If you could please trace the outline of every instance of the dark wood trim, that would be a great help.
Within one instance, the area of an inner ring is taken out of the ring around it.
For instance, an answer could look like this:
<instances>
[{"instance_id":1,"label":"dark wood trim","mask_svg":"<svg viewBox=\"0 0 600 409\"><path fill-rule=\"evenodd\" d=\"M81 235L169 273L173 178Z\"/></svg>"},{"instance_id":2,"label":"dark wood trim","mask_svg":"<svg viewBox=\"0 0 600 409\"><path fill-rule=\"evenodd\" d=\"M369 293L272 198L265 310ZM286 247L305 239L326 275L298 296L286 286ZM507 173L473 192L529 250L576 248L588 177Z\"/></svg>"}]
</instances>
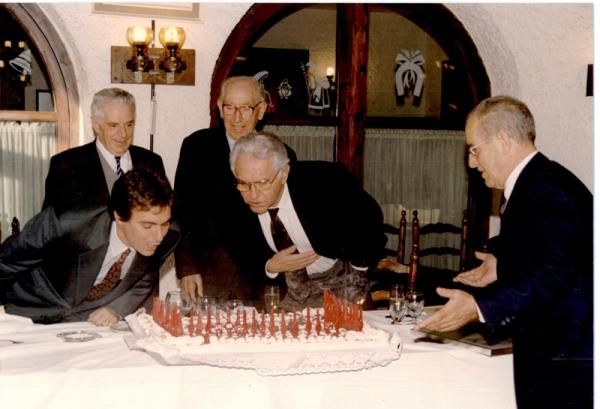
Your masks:
<instances>
[{"instance_id":1,"label":"dark wood trim","mask_svg":"<svg viewBox=\"0 0 600 409\"><path fill-rule=\"evenodd\" d=\"M47 71L52 88L55 109L53 121L57 122L57 151L62 151L78 144L79 140L79 98L76 86L77 82L73 65L61 38L38 4L30 3L4 3L3 5L21 24L30 37L34 44L32 44L37 50ZM44 118L48 113L23 112L24 117L34 118ZM0 119L6 119L16 114L12 111L0 111Z\"/></svg>"},{"instance_id":2,"label":"dark wood trim","mask_svg":"<svg viewBox=\"0 0 600 409\"><path fill-rule=\"evenodd\" d=\"M346 61L346 64L336 64L337 74L337 109L341 119L336 130L336 159L347 167L357 178L362 185L364 170L364 159L365 125L367 106L367 74L369 14L367 4L353 4L345 3L337 5L337 22L336 61Z\"/></svg>"}]
</instances>

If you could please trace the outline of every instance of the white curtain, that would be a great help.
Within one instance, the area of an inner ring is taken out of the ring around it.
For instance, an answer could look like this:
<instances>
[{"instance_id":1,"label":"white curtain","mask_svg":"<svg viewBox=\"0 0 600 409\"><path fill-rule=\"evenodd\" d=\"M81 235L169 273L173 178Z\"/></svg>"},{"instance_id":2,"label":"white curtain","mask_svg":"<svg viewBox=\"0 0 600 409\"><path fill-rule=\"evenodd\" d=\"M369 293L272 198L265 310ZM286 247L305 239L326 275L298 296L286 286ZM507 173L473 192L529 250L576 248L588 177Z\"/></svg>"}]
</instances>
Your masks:
<instances>
[{"instance_id":1,"label":"white curtain","mask_svg":"<svg viewBox=\"0 0 600 409\"><path fill-rule=\"evenodd\" d=\"M384 214L385 222L398 227L402 209L406 209L409 227L412 220L412 210L418 210L420 224L443 222L460 226L462 214L467 205L468 176L466 171L464 131L443 130L378 129L366 129L364 173L364 187L379 203ZM322 160L331 161L334 156L335 127L299 126L266 126L265 129L279 136L296 151L299 160ZM443 245L458 248L460 244L460 237L452 235L444 235L440 237L422 238L421 247ZM442 268L458 269L458 258L432 257L422 260L422 264ZM391 237L387 247L394 248L398 245L395 237ZM412 245L409 234L407 248Z\"/></svg>"},{"instance_id":2,"label":"white curtain","mask_svg":"<svg viewBox=\"0 0 600 409\"><path fill-rule=\"evenodd\" d=\"M334 153L335 127L311 126L290 126L284 125L278 126L266 125L264 129L277 135L297 153L298 160L312 160L333 161L334 157Z\"/></svg>"},{"instance_id":3,"label":"white curtain","mask_svg":"<svg viewBox=\"0 0 600 409\"><path fill-rule=\"evenodd\" d=\"M0 121L0 208L2 241L10 234L10 227L13 217L17 217L22 226L33 216L41 210L44 196L44 184L51 156L55 153L56 139L56 127L54 123L42 122L10 122Z\"/></svg>"},{"instance_id":4,"label":"white curtain","mask_svg":"<svg viewBox=\"0 0 600 409\"><path fill-rule=\"evenodd\" d=\"M443 222L460 226L464 210L467 205L468 178L465 160L465 143L463 131L438 130L383 129L367 129L365 146L364 187L380 204L384 214L385 222L397 226L403 209L407 210L407 226L411 225L413 210L418 210L420 224ZM445 235L421 238L421 248L440 245L459 248L461 243L458 235ZM440 257L432 256L421 260L421 264L441 268L458 269L459 261L457 257ZM391 237L387 247L394 248L397 244L396 237ZM409 228L407 235L407 250L412 246Z\"/></svg>"}]
</instances>

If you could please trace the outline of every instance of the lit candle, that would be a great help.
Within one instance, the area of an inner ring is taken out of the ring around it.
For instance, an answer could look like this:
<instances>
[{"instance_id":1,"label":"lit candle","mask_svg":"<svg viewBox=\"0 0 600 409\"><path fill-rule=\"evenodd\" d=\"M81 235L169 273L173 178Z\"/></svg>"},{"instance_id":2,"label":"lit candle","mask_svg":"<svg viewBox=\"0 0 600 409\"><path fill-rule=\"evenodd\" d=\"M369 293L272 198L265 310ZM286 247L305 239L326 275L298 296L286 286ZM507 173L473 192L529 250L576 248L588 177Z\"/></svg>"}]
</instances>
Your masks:
<instances>
[{"instance_id":1,"label":"lit candle","mask_svg":"<svg viewBox=\"0 0 600 409\"><path fill-rule=\"evenodd\" d=\"M21 48L25 48L25 42L23 41L19 41L18 43L18 47Z\"/></svg>"},{"instance_id":2,"label":"lit candle","mask_svg":"<svg viewBox=\"0 0 600 409\"><path fill-rule=\"evenodd\" d=\"M5 42L4 40L4 47L8 48L12 47L12 42L10 40L6 40Z\"/></svg>"}]
</instances>

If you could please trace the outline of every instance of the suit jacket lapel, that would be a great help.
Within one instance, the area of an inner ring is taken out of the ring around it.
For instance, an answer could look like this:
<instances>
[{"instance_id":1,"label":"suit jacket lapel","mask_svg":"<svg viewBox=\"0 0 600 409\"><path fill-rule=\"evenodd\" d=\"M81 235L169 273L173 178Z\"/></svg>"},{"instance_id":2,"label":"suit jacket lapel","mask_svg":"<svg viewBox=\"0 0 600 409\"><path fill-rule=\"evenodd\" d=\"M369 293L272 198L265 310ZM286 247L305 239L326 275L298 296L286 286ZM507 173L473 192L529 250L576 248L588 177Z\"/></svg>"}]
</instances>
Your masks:
<instances>
[{"instance_id":1,"label":"suit jacket lapel","mask_svg":"<svg viewBox=\"0 0 600 409\"><path fill-rule=\"evenodd\" d=\"M78 262L68 281L73 288L67 289L64 294L73 294L73 305L77 305L82 302L92 287L95 280L100 270L109 245L110 229L112 224L112 220L108 212L99 218L98 222L91 226L87 236L87 244L89 249L78 256Z\"/></svg>"}]
</instances>

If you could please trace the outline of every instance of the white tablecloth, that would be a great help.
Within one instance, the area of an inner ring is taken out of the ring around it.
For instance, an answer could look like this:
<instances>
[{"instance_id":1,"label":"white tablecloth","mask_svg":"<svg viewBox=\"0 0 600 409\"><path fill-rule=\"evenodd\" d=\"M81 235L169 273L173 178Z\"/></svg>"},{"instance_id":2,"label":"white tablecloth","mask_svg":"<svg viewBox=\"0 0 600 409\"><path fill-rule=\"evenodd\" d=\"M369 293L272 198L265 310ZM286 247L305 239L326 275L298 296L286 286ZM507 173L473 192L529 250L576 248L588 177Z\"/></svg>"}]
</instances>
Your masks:
<instances>
[{"instance_id":1,"label":"white tablecloth","mask_svg":"<svg viewBox=\"0 0 600 409\"><path fill-rule=\"evenodd\" d=\"M276 408L395 408L467 408L506 409L515 407L512 372L512 355L491 358L457 346L413 342L414 338L421 335L410 330L410 325L388 325L382 311L365 312L365 318L386 329L400 331L405 342L401 357L387 366L353 372L271 377L264 377L251 370L223 369L205 366L162 366L144 352L129 350L123 340L123 334L86 323L17 326L14 332L0 334L0 339L24 341L23 345L0 341L0 407L26 409L160 408L176 409L181 408ZM68 343L57 337L57 333L80 330L95 331L103 337L88 342Z\"/></svg>"}]
</instances>

